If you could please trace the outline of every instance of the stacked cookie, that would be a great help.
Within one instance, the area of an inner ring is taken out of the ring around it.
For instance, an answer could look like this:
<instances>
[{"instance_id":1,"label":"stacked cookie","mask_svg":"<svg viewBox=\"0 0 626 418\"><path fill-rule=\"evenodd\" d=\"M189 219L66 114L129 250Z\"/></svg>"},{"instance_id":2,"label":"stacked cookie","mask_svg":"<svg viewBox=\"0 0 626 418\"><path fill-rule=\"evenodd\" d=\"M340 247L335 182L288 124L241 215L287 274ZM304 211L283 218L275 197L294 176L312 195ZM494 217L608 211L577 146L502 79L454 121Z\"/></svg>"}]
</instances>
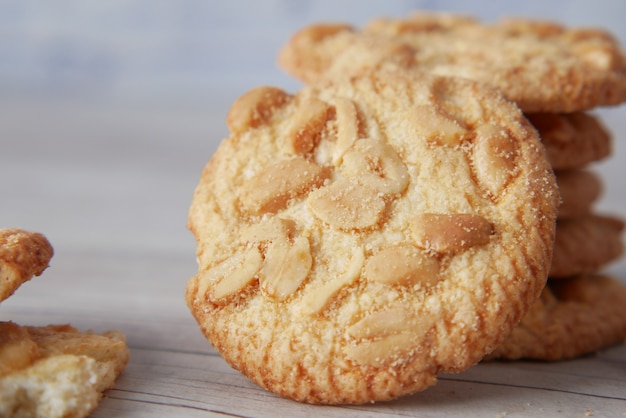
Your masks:
<instances>
[{"instance_id":1,"label":"stacked cookie","mask_svg":"<svg viewBox=\"0 0 626 418\"><path fill-rule=\"evenodd\" d=\"M540 133L557 178L561 199L558 215L554 250L549 279L541 297L503 345L490 354L489 358L559 360L581 356L623 341L626 337L626 287L601 272L606 265L621 256L623 251L622 234L624 223L620 217L601 214L592 208L602 191L602 181L588 166L610 155L611 136L596 117L584 112L576 112L569 114L534 113L526 115Z\"/></svg>"},{"instance_id":2,"label":"stacked cookie","mask_svg":"<svg viewBox=\"0 0 626 418\"><path fill-rule=\"evenodd\" d=\"M295 35L282 50L279 59L283 68L306 83L338 74L357 73L364 68L386 69L390 67L472 79L496 87L519 106L540 134L550 163L556 175L562 200L559 210L550 280L532 316L524 320L508 341L493 353L491 357L558 359L582 355L623 340L626 336L626 311L624 305L626 290L615 280L599 276L601 269L623 254L622 233L624 224L621 218L597 213L592 208L602 190L602 181L589 168L593 163L609 156L611 151L611 135L590 111L596 107L619 104L626 101L626 59L616 40L607 32L595 29L567 28L555 23L517 19L504 20L494 25L482 24L472 17L449 14L417 13L407 18L395 19L375 19L360 30L344 24L319 24L305 28Z\"/></svg>"},{"instance_id":3,"label":"stacked cookie","mask_svg":"<svg viewBox=\"0 0 626 418\"><path fill-rule=\"evenodd\" d=\"M123 335L115 330L99 334L89 332L83 333L68 325L53 325L41 327L21 326L12 322L0 322L0 417L86 417L96 408L103 391L111 387L129 359L129 352ZM25 282L42 273L47 267L53 252L51 245L43 235L18 229L0 229L0 302L10 296Z\"/></svg>"}]
</instances>

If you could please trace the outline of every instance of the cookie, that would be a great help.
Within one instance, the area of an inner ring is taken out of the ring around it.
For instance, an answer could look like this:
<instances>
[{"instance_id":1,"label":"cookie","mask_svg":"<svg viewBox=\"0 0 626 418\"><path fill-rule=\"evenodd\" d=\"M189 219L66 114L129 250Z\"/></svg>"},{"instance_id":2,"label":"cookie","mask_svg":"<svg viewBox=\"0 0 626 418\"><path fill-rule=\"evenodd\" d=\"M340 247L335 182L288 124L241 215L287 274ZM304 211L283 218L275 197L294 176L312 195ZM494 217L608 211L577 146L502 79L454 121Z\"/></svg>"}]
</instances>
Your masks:
<instances>
[{"instance_id":1,"label":"cookie","mask_svg":"<svg viewBox=\"0 0 626 418\"><path fill-rule=\"evenodd\" d=\"M612 136L598 118L589 113L583 112L577 112L569 114L533 113L525 115L539 132L546 150L550 163L555 170L566 170L585 167L591 163L603 160L612 154Z\"/></svg>"},{"instance_id":2,"label":"cookie","mask_svg":"<svg viewBox=\"0 0 626 418\"><path fill-rule=\"evenodd\" d=\"M316 24L304 28L294 35L280 51L278 64L288 72L308 83L329 74L353 73L365 67L372 68L393 65L449 76L458 76L483 82L498 88L526 112L569 113L601 106L618 104L626 100L626 58L617 40L604 30L587 28L568 28L556 23L526 19L506 19L494 24L482 23L468 16L424 12L400 19L375 19L362 29L342 24ZM385 43L393 45L385 48Z\"/></svg>"},{"instance_id":3,"label":"cookie","mask_svg":"<svg viewBox=\"0 0 626 418\"><path fill-rule=\"evenodd\" d=\"M197 242L198 274L188 281L185 300L204 334L226 361L261 386L280 395L303 402L326 404L356 404L391 399L435 385L438 372L456 372L470 367L500 344L541 292L546 280L552 248L558 199L556 183L537 134L515 105L497 91L472 81L396 71L381 71L320 82L293 95L274 87L257 87L236 100L227 117L230 133L204 168L190 207L188 225Z\"/></svg>"},{"instance_id":4,"label":"cookie","mask_svg":"<svg viewBox=\"0 0 626 418\"><path fill-rule=\"evenodd\" d=\"M129 358L129 352L123 335L115 330L100 334L80 332L69 325L38 327L24 327L11 322L0 322L0 416L7 417L19 416L56 418L85 417L96 408L103 392L113 386L114 381L124 368Z\"/></svg>"},{"instance_id":5,"label":"cookie","mask_svg":"<svg viewBox=\"0 0 626 418\"><path fill-rule=\"evenodd\" d=\"M622 342L626 337L626 287L615 279L605 276L581 276L567 280L549 281L540 298L501 346L488 356L487 359L505 359L514 360L524 358L551 361L570 359L586 355Z\"/></svg>"},{"instance_id":6,"label":"cookie","mask_svg":"<svg viewBox=\"0 0 626 418\"><path fill-rule=\"evenodd\" d=\"M590 214L570 219L558 219L557 224L552 263L550 273L550 278L561 278L594 273L609 263L618 259L623 253L622 233L624 228L624 220L615 216L609 216L594 214Z\"/></svg>"},{"instance_id":7,"label":"cookie","mask_svg":"<svg viewBox=\"0 0 626 418\"><path fill-rule=\"evenodd\" d=\"M53 248L45 237L39 233L26 231L15 228L9 228L5 229L0 229L0 301L1 301L12 295L19 286L30 279L34 276L39 276L46 269L53 254Z\"/></svg>"},{"instance_id":8,"label":"cookie","mask_svg":"<svg viewBox=\"0 0 626 418\"><path fill-rule=\"evenodd\" d=\"M594 173L588 170L569 170L565 171L556 171L557 182L561 198L561 203L558 213L558 218L562 219L567 218L574 218L591 213L594 204L600 196L602 191L602 183L599 177Z\"/></svg>"}]
</instances>

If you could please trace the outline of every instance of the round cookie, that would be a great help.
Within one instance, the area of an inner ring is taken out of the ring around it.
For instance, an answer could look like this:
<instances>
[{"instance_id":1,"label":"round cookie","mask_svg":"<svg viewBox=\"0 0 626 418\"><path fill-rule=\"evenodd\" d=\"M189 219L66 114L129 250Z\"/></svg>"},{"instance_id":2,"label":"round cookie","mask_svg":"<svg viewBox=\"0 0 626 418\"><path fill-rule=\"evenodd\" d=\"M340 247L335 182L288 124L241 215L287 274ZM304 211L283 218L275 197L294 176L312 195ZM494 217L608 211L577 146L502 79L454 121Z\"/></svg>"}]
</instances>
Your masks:
<instances>
[{"instance_id":1,"label":"round cookie","mask_svg":"<svg viewBox=\"0 0 626 418\"><path fill-rule=\"evenodd\" d=\"M591 213L594 204L600 196L602 191L602 183L599 177L594 173L588 170L568 170L555 172L557 179L557 183L561 197L561 203L559 207L558 215L558 219L573 218Z\"/></svg>"},{"instance_id":2,"label":"round cookie","mask_svg":"<svg viewBox=\"0 0 626 418\"><path fill-rule=\"evenodd\" d=\"M470 367L500 344L538 296L545 283L550 262L559 194L537 133L514 105L497 91L472 81L390 71L324 81L292 95L274 87L259 87L237 99L226 118L231 132L218 148L203 171L191 203L188 225L197 242L198 273L187 284L186 301L204 334L226 361L258 384L282 396L309 403L354 404L391 399L433 386L439 372L456 372Z\"/></svg>"},{"instance_id":3,"label":"round cookie","mask_svg":"<svg viewBox=\"0 0 626 418\"><path fill-rule=\"evenodd\" d=\"M405 18L373 20L363 29L341 24L316 24L303 28L290 39L279 54L279 63L289 73L307 82L312 82L324 75L348 73L366 67L373 68L392 64L440 75L464 77L483 82L498 88L526 112L568 113L600 106L617 104L626 100L626 58L617 41L606 31L587 28L567 28L556 23L526 19L510 19L491 24L482 23L468 16L421 12Z\"/></svg>"},{"instance_id":4,"label":"round cookie","mask_svg":"<svg viewBox=\"0 0 626 418\"><path fill-rule=\"evenodd\" d=\"M557 223L552 262L549 275L552 278L563 278L594 273L609 263L619 258L623 252L622 234L624 227L624 222L621 218L591 213L574 218L558 219Z\"/></svg>"},{"instance_id":5,"label":"round cookie","mask_svg":"<svg viewBox=\"0 0 626 418\"><path fill-rule=\"evenodd\" d=\"M505 359L514 360L523 358L553 361L569 359L589 354L626 340L626 287L615 279L605 276L581 276L567 280L549 281L540 298L532 307L524 318L502 345L485 359Z\"/></svg>"},{"instance_id":6,"label":"round cookie","mask_svg":"<svg viewBox=\"0 0 626 418\"><path fill-rule=\"evenodd\" d=\"M39 276L48 266L50 260L53 255L53 248L45 237L39 233L26 231L15 228L8 228L4 229L0 229L0 301L10 297L20 285L29 280L34 276Z\"/></svg>"},{"instance_id":7,"label":"round cookie","mask_svg":"<svg viewBox=\"0 0 626 418\"><path fill-rule=\"evenodd\" d=\"M577 112L569 114L534 113L525 115L538 131L545 147L548 158L554 170L565 170L581 168L593 162L601 160L609 156L612 151L612 138L610 134L597 117L585 112Z\"/></svg>"}]
</instances>

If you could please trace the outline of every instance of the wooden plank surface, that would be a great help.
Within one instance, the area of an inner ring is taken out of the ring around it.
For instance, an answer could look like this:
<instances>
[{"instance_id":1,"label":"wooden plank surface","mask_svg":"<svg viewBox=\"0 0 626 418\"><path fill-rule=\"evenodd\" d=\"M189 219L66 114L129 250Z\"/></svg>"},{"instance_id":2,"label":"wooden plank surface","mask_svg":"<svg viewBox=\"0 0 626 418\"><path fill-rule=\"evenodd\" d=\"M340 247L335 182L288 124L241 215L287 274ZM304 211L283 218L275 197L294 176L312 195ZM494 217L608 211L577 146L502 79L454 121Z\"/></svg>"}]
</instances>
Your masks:
<instances>
[{"instance_id":1,"label":"wooden plank surface","mask_svg":"<svg viewBox=\"0 0 626 418\"><path fill-rule=\"evenodd\" d=\"M45 274L22 287L15 296L5 302L0 309L0 320L12 320L21 324L71 323L76 327L101 331L115 327L126 334L131 352L131 361L113 389L108 392L93 417L120 417L161 416L189 417L219 415L252 417L363 416L495 417L500 416L620 416L626 412L626 346L615 347L592 356L567 362L549 363L529 361L483 363L459 374L441 375L439 383L426 391L394 402L360 406L326 407L305 405L282 399L259 388L226 364L204 340L182 301L185 278L195 267L189 257L149 254L145 255L74 253L60 256Z\"/></svg>"},{"instance_id":2,"label":"wooden plank surface","mask_svg":"<svg viewBox=\"0 0 626 418\"><path fill-rule=\"evenodd\" d=\"M226 130L223 123L225 103L203 103L197 106L161 107L145 103L85 103L68 100L0 100L0 197L0 226L19 226L46 234L56 249L50 268L21 288L0 306L0 320L11 320L24 325L69 323L81 329L119 329L127 336L132 361L92 415L96 417L185 417L228 416L261 417L289 416L294 417L386 417L403 416L426 417L517 417L552 416L575 417L626 417L626 346L621 345L578 360L554 363L524 361L485 363L457 375L442 375L438 384L426 391L394 402L360 406L324 407L299 404L264 391L230 368L205 341L185 305L183 295L186 281L195 271L194 242L185 227L187 208L200 171ZM618 142L613 160L598 168L607 181L602 210L624 213L626 195L622 181L626 158ZM624 131L623 109L606 115L614 130ZM612 265L609 269L624 281L626 274L623 261Z\"/></svg>"}]
</instances>

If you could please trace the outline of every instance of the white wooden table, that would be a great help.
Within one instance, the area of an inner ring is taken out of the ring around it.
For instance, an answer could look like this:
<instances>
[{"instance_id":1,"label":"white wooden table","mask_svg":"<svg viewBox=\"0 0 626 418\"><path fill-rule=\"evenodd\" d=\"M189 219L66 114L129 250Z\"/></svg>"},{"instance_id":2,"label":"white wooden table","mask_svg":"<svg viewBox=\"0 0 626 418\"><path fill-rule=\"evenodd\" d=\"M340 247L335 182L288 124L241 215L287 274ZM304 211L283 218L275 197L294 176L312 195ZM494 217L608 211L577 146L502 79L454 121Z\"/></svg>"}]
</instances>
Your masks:
<instances>
[{"instance_id":1,"label":"white wooden table","mask_svg":"<svg viewBox=\"0 0 626 418\"><path fill-rule=\"evenodd\" d=\"M524 416L605 417L626 417L626 345L618 346L582 359L549 364L529 361L481 364L458 375L442 375L438 384L424 392L392 402L354 407L315 407L281 399L261 389L226 364L204 339L183 300L186 281L195 271L195 246L191 235L185 228L187 209L201 169L226 131L223 120L231 97L220 97L204 103L163 107L153 103L105 102L14 98L0 100L0 224L39 231L47 235L56 250L50 266L43 275L22 286L13 296L0 305L0 320L11 320L24 325L69 323L81 329L119 329L126 334L131 352L130 363L93 415L98 417L303 416L520 417ZM617 133L615 155L597 168L605 178L606 191L600 209L626 215L624 176L626 172L626 151L618 134L626 129L626 107L606 112L606 122ZM626 266L623 262L610 265L610 271L626 281Z\"/></svg>"}]
</instances>

